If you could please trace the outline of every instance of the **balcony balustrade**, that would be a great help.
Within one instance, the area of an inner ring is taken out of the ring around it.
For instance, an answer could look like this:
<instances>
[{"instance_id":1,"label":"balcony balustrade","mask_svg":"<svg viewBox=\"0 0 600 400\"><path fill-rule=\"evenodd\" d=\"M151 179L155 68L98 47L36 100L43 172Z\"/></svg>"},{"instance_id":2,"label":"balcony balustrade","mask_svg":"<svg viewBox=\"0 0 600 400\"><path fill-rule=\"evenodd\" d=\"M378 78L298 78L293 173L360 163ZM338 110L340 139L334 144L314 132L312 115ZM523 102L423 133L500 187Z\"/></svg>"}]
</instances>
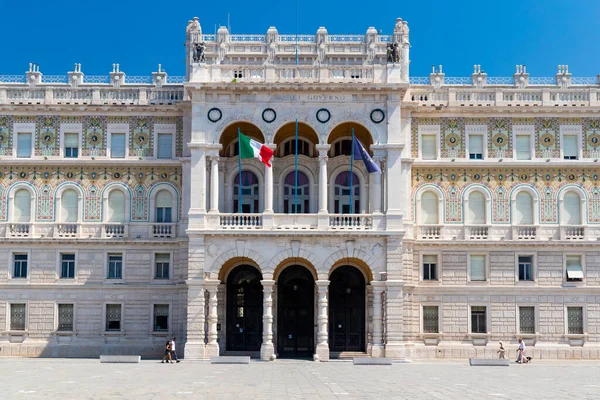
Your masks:
<instances>
[{"instance_id":1,"label":"balcony balustrade","mask_svg":"<svg viewBox=\"0 0 600 400\"><path fill-rule=\"evenodd\" d=\"M436 240L443 239L442 233L443 225L423 225L418 227L418 238L426 240Z\"/></svg>"},{"instance_id":2,"label":"balcony balustrade","mask_svg":"<svg viewBox=\"0 0 600 400\"><path fill-rule=\"evenodd\" d=\"M61 224L55 224L54 235L55 238L75 238L79 237L81 230L79 224L75 224L61 223Z\"/></svg>"},{"instance_id":3,"label":"balcony balustrade","mask_svg":"<svg viewBox=\"0 0 600 400\"><path fill-rule=\"evenodd\" d=\"M11 223L8 227L7 233L7 237L12 238L26 238L33 237L34 229L34 223Z\"/></svg>"},{"instance_id":4,"label":"balcony balustrade","mask_svg":"<svg viewBox=\"0 0 600 400\"><path fill-rule=\"evenodd\" d=\"M489 238L490 225L465 225L465 239L476 240L484 240Z\"/></svg>"},{"instance_id":5,"label":"balcony balustrade","mask_svg":"<svg viewBox=\"0 0 600 400\"><path fill-rule=\"evenodd\" d=\"M149 225L149 232L148 237L153 238L173 238L177 237L176 232L177 225L174 223L153 223Z\"/></svg>"},{"instance_id":6,"label":"balcony balustrade","mask_svg":"<svg viewBox=\"0 0 600 400\"><path fill-rule=\"evenodd\" d=\"M537 240L538 227L533 225L520 225L518 226L513 226L512 231L512 236L513 240Z\"/></svg>"},{"instance_id":7,"label":"balcony balustrade","mask_svg":"<svg viewBox=\"0 0 600 400\"><path fill-rule=\"evenodd\" d=\"M263 214L221 214L219 224L220 228L225 229L262 229L263 218Z\"/></svg>"},{"instance_id":8,"label":"balcony balustrade","mask_svg":"<svg viewBox=\"0 0 600 400\"><path fill-rule=\"evenodd\" d=\"M106 224L103 224L102 229L102 238L127 238L128 234L128 224L120 223L110 223Z\"/></svg>"},{"instance_id":9,"label":"balcony balustrade","mask_svg":"<svg viewBox=\"0 0 600 400\"><path fill-rule=\"evenodd\" d=\"M330 215L329 220L329 229L346 230L367 230L372 228L372 216L365 214L345 214L341 215Z\"/></svg>"},{"instance_id":10,"label":"balcony balustrade","mask_svg":"<svg viewBox=\"0 0 600 400\"><path fill-rule=\"evenodd\" d=\"M561 240L584 240L586 237L586 227L582 226L561 226Z\"/></svg>"}]
</instances>

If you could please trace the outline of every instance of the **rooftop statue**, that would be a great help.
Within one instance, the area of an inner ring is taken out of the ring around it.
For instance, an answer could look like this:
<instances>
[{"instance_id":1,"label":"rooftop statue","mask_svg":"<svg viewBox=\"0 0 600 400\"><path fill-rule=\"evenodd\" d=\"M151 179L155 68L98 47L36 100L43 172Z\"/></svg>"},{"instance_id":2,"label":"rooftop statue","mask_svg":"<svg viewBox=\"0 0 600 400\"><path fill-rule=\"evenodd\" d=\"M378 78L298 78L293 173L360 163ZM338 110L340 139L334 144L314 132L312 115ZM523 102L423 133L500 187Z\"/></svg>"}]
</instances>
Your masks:
<instances>
[{"instance_id":1,"label":"rooftop statue","mask_svg":"<svg viewBox=\"0 0 600 400\"><path fill-rule=\"evenodd\" d=\"M205 58L205 52L206 46L204 41L195 44L194 47L193 62L196 63L203 63L206 61Z\"/></svg>"}]
</instances>

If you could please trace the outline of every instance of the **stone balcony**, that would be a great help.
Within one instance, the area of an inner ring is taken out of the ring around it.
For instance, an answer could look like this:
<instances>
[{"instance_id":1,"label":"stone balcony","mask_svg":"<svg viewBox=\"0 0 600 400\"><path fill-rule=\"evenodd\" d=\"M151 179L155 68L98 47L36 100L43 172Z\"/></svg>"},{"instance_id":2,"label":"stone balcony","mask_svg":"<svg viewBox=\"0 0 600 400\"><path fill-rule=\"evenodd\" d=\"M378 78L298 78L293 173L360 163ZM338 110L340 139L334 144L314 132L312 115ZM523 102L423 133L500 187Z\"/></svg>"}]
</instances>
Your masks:
<instances>
[{"instance_id":1,"label":"stone balcony","mask_svg":"<svg viewBox=\"0 0 600 400\"><path fill-rule=\"evenodd\" d=\"M183 228L181 224L173 223L149 223L145 222L125 223L51 223L38 222L34 223L8 223L0 224L0 237L12 239L29 239L33 238L37 239L41 238L56 239L136 239L173 239L184 236Z\"/></svg>"},{"instance_id":2,"label":"stone balcony","mask_svg":"<svg viewBox=\"0 0 600 400\"><path fill-rule=\"evenodd\" d=\"M415 238L418 240L431 241L453 241L457 240L476 241L497 241L510 240L523 242L528 241L567 241L571 242L600 240L600 226L592 226L586 225L570 226L552 224L546 225L497 225L493 224L479 225L470 225L448 224L446 225L423 225L415 226L414 231Z\"/></svg>"}]
</instances>

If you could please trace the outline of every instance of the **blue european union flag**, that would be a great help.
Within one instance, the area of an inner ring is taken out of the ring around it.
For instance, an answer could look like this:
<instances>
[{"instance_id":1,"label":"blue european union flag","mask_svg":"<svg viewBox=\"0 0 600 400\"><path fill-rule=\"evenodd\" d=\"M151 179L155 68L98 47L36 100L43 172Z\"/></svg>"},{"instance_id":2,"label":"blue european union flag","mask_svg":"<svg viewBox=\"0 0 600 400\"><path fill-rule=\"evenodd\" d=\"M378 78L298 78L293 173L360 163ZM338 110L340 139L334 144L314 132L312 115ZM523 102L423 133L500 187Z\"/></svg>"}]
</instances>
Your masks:
<instances>
[{"instance_id":1,"label":"blue european union flag","mask_svg":"<svg viewBox=\"0 0 600 400\"><path fill-rule=\"evenodd\" d=\"M365 166L369 173L377 172L380 173L382 172L380 168L374 160L370 156L358 139L354 135L353 139L354 153L354 159L356 160L360 159L363 160Z\"/></svg>"}]
</instances>

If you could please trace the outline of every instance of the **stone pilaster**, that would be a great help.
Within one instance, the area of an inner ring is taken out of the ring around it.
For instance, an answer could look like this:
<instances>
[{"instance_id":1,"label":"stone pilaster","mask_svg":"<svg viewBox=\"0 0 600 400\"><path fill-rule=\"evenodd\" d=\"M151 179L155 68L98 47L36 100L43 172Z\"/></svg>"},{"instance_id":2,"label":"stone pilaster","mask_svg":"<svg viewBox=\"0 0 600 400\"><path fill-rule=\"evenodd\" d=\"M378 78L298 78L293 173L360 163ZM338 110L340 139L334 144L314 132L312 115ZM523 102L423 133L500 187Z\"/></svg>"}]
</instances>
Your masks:
<instances>
[{"instance_id":1,"label":"stone pilaster","mask_svg":"<svg viewBox=\"0 0 600 400\"><path fill-rule=\"evenodd\" d=\"M205 287L209 294L208 328L207 341L205 353L205 357L208 358L219 355L219 345L217 341L218 334L217 330L218 312L218 288L221 282L217 281L205 281Z\"/></svg>"},{"instance_id":2,"label":"stone pilaster","mask_svg":"<svg viewBox=\"0 0 600 400\"><path fill-rule=\"evenodd\" d=\"M206 335L205 326L205 293L202 281L187 281L188 289L187 322L187 339L184 348L184 358L195 360L205 358L205 339Z\"/></svg>"},{"instance_id":3,"label":"stone pilaster","mask_svg":"<svg viewBox=\"0 0 600 400\"><path fill-rule=\"evenodd\" d=\"M383 331L382 296L385 290L385 282L373 281L371 285L373 289L373 309L372 313L373 319L373 327L372 336L371 355L373 357L383 357L385 352L383 341Z\"/></svg>"},{"instance_id":4,"label":"stone pilaster","mask_svg":"<svg viewBox=\"0 0 600 400\"><path fill-rule=\"evenodd\" d=\"M210 186L210 212L215 213L219 213L219 163L218 165L219 157L217 156L210 156L211 165Z\"/></svg>"},{"instance_id":5,"label":"stone pilaster","mask_svg":"<svg viewBox=\"0 0 600 400\"><path fill-rule=\"evenodd\" d=\"M328 280L318 280L316 282L318 293L318 298L317 307L318 311L317 318L317 324L318 328L317 333L317 341L316 352L314 357L315 361L329 361L328 329L328 289L330 281Z\"/></svg>"},{"instance_id":6,"label":"stone pilaster","mask_svg":"<svg viewBox=\"0 0 600 400\"><path fill-rule=\"evenodd\" d=\"M275 282L274 280L263 280L261 281L263 288L263 341L261 346L260 355L261 359L266 361L276 359L273 342L273 289Z\"/></svg>"},{"instance_id":7,"label":"stone pilaster","mask_svg":"<svg viewBox=\"0 0 600 400\"><path fill-rule=\"evenodd\" d=\"M389 280L385 282L386 286L386 333L385 356L389 358L398 359L402 360L406 359L406 349L403 341L404 337L404 317L403 290L404 282L400 280Z\"/></svg>"}]
</instances>

